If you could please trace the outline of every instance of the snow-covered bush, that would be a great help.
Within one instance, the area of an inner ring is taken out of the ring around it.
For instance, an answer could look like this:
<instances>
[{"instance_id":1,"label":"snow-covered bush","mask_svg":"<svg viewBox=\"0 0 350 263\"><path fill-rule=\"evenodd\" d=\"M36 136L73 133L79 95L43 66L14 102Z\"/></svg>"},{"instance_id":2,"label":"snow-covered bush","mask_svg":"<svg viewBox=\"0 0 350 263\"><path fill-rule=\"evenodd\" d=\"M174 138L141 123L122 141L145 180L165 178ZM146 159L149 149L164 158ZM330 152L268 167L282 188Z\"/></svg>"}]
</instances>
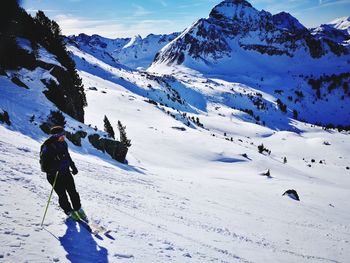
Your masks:
<instances>
[{"instance_id":1,"label":"snow-covered bush","mask_svg":"<svg viewBox=\"0 0 350 263\"><path fill-rule=\"evenodd\" d=\"M73 133L66 131L66 135L67 139L77 146L81 146L81 139L86 137L87 135L87 133L83 131L78 131L74 133Z\"/></svg>"},{"instance_id":2,"label":"snow-covered bush","mask_svg":"<svg viewBox=\"0 0 350 263\"><path fill-rule=\"evenodd\" d=\"M122 163L124 163L128 150L128 148L124 146L121 142L109 139L101 138L99 134L93 134L88 136L89 141L93 147L94 146L97 149L103 151L101 152L106 152L114 159Z\"/></svg>"}]
</instances>

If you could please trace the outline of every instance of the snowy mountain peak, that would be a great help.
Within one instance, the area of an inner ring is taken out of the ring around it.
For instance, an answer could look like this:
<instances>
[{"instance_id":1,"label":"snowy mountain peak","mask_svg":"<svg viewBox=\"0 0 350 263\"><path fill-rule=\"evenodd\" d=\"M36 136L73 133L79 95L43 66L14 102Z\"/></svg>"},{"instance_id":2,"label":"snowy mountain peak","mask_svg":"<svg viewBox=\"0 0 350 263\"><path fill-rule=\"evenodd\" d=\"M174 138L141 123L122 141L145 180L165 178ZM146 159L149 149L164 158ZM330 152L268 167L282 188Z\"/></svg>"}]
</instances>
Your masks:
<instances>
[{"instance_id":1,"label":"snowy mountain peak","mask_svg":"<svg viewBox=\"0 0 350 263\"><path fill-rule=\"evenodd\" d=\"M213 8L213 10L215 10L229 8L229 9L233 7L235 8L239 6L244 7L253 8L253 7L248 1L244 0L224 0Z\"/></svg>"},{"instance_id":2,"label":"snowy mountain peak","mask_svg":"<svg viewBox=\"0 0 350 263\"><path fill-rule=\"evenodd\" d=\"M130 41L122 48L127 48L138 45L141 41L142 43L142 37L139 35L136 35L130 39Z\"/></svg>"},{"instance_id":3,"label":"snowy mountain peak","mask_svg":"<svg viewBox=\"0 0 350 263\"><path fill-rule=\"evenodd\" d=\"M259 12L248 2L244 0L225 0L213 8L209 15L210 18L212 18L220 20L227 20L225 19L234 20L239 20L248 18L257 17Z\"/></svg>"},{"instance_id":4,"label":"snowy mountain peak","mask_svg":"<svg viewBox=\"0 0 350 263\"><path fill-rule=\"evenodd\" d=\"M348 17L344 17L338 18L330 22L329 24L335 28L340 30L345 31L349 34L350 34L350 16Z\"/></svg>"},{"instance_id":5,"label":"snowy mountain peak","mask_svg":"<svg viewBox=\"0 0 350 263\"><path fill-rule=\"evenodd\" d=\"M343 17L335 19L327 24L323 24L318 27L310 29L311 32L316 38L321 39L328 39L340 44L346 47L350 47L350 17Z\"/></svg>"},{"instance_id":6,"label":"snowy mountain peak","mask_svg":"<svg viewBox=\"0 0 350 263\"><path fill-rule=\"evenodd\" d=\"M281 12L272 16L274 24L277 28L284 30L287 30L294 33L303 32L307 31L306 27L301 24L297 19L290 14L286 12Z\"/></svg>"}]
</instances>

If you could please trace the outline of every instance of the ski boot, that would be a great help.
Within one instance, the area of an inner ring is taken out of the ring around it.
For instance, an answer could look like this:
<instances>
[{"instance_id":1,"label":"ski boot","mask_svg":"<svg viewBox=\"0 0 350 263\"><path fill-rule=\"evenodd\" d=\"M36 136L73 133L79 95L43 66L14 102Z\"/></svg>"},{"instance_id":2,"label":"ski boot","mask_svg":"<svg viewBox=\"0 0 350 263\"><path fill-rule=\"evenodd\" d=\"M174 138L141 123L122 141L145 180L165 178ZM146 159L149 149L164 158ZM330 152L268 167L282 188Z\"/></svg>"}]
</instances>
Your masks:
<instances>
[{"instance_id":1,"label":"ski boot","mask_svg":"<svg viewBox=\"0 0 350 263\"><path fill-rule=\"evenodd\" d=\"M80 219L82 219L86 221L88 221L87 215L86 214L82 208L81 207L78 211L74 211L79 214Z\"/></svg>"},{"instance_id":2,"label":"ski boot","mask_svg":"<svg viewBox=\"0 0 350 263\"><path fill-rule=\"evenodd\" d=\"M68 214L68 218L70 218L74 220L74 221L78 221L82 219L81 218L77 211L72 211Z\"/></svg>"}]
</instances>

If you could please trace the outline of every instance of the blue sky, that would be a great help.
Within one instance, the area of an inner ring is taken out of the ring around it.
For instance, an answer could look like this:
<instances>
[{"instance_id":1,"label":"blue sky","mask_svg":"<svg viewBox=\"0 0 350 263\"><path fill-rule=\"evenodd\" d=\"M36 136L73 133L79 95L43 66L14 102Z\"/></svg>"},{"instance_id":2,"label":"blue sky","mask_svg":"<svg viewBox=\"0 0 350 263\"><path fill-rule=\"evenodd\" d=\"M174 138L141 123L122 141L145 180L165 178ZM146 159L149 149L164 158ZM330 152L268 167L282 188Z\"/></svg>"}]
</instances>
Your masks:
<instances>
[{"instance_id":1,"label":"blue sky","mask_svg":"<svg viewBox=\"0 0 350 263\"><path fill-rule=\"evenodd\" d=\"M96 33L109 38L124 37L129 37L138 34L145 36L151 33L160 34L181 31L198 19L198 18L207 17L211 9L217 4L221 2L220 0L22 0L21 5L33 15L38 10L42 10L46 13L48 17L57 21L61 27L64 34L68 35L81 33L92 34ZM303 24L308 27L313 27L330 21L339 17L350 16L350 0L251 0L250 2L256 9L269 11L273 14L283 11L289 12L294 16Z\"/></svg>"}]
</instances>

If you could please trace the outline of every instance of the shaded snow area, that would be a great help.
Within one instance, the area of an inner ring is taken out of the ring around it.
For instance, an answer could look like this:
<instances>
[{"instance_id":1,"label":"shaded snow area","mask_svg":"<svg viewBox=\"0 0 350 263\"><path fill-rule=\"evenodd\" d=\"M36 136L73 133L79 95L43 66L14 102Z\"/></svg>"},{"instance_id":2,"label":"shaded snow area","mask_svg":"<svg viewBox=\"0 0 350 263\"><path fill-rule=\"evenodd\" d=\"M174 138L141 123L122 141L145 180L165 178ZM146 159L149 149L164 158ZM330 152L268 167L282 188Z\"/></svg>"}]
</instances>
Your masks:
<instances>
[{"instance_id":1,"label":"shaded snow area","mask_svg":"<svg viewBox=\"0 0 350 263\"><path fill-rule=\"evenodd\" d=\"M54 195L43 228L40 224L51 188L39 166L39 147L45 136L36 125L54 107L42 94L41 78L53 78L50 74L40 70L6 73L12 76L19 76L29 89L16 86L4 77L0 78L1 88L0 108L9 112L12 125L0 124L0 262L103 262L321 262L348 262L350 255L350 190L349 134L332 131L326 131L283 115L277 108L271 93L254 94L269 106L264 116L267 126L257 125L251 115L233 108L255 107L248 94L252 95L258 91L246 85L218 79L209 79L191 72L168 76L159 76L144 72L115 68L73 47L68 47L74 57L85 87L88 103L85 113L85 123L103 130L103 118L106 114L115 129L118 119L122 122L132 143L127 156L128 164L120 164L83 142L83 147L77 147L69 143L71 154L79 170L74 179L87 215L111 231L108 235L93 236L78 224L65 219L64 213L59 209L56 195ZM297 191L300 201L281 195L290 188ZM82 125L86 129L90 129L66 116L68 129ZM258 153L258 146L262 144L272 153ZM36 117L33 124L29 120L34 113ZM198 118L202 126L190 117Z\"/></svg>"}]
</instances>

